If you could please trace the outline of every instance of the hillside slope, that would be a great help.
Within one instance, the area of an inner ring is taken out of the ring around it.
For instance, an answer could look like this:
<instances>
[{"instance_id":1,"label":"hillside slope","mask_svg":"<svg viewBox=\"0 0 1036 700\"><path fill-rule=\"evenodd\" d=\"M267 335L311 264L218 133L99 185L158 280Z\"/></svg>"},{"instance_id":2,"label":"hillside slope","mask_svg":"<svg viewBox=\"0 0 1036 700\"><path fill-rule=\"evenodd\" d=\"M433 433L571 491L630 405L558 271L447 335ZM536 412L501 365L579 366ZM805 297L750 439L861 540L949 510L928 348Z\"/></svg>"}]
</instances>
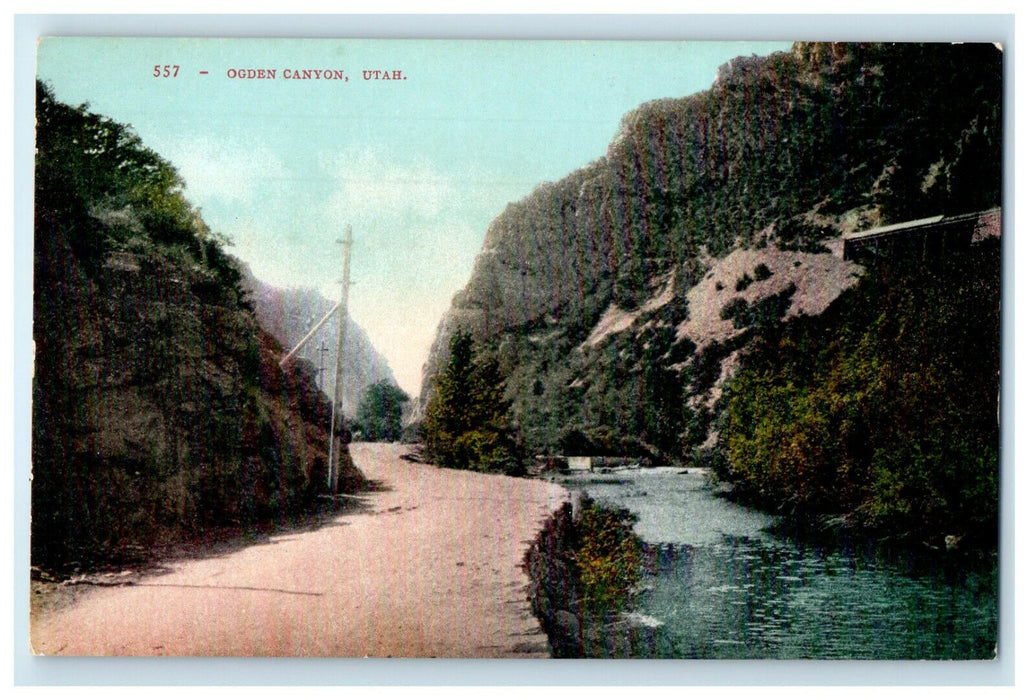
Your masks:
<instances>
[{"instance_id":1,"label":"hillside slope","mask_svg":"<svg viewBox=\"0 0 1036 700\"><path fill-rule=\"evenodd\" d=\"M801 316L759 335L741 359L740 368L720 397L719 457L711 462L718 472L752 500L780 513L823 515L819 524L833 523L898 535L942 549L948 535L957 544L965 536L967 546L996 546L999 520L1000 378L1000 239L996 236L922 259L904 255L876 260L861 281L818 316Z\"/></svg>"},{"instance_id":2,"label":"hillside slope","mask_svg":"<svg viewBox=\"0 0 1036 700\"><path fill-rule=\"evenodd\" d=\"M38 85L34 285L35 371L32 426L32 558L35 566L60 568L139 558L153 545L200 536L222 525L252 529L265 521L291 519L311 505L316 494L326 488L329 406L304 367L282 372L276 363L283 351L276 340L261 329L240 288L240 269L182 195L182 184L171 165L144 146L130 128L93 113L56 102L44 86ZM339 467L342 489L356 488L364 478L345 457Z\"/></svg>"},{"instance_id":3,"label":"hillside slope","mask_svg":"<svg viewBox=\"0 0 1036 700\"><path fill-rule=\"evenodd\" d=\"M788 54L736 59L721 68L712 89L684 98L650 102L628 114L604 157L508 206L490 227L468 284L454 298L427 363L422 401L425 405L454 333L470 331L484 354L495 355L503 371L513 427L529 453L636 454L652 460L684 459L715 438L714 409L721 383L731 376L741 350L763 329L799 314L819 314L863 274L863 267L841 260L840 235L886 223L988 209L1000 202L1002 55L992 44L798 44Z\"/></svg>"}]
</instances>

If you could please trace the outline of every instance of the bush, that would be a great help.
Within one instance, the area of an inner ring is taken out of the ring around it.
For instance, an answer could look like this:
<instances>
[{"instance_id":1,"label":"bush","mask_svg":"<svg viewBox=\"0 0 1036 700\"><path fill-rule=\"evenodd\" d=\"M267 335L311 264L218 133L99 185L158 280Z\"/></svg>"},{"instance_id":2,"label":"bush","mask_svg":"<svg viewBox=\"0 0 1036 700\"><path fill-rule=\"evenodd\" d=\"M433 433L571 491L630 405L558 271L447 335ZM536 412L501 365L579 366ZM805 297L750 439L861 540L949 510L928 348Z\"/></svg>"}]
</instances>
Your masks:
<instances>
[{"instance_id":1,"label":"bush","mask_svg":"<svg viewBox=\"0 0 1036 700\"><path fill-rule=\"evenodd\" d=\"M998 495L1000 294L998 241L941 260L889 262L871 272L821 317L792 320L779 334L762 335L724 394L728 402L719 441L729 460L730 477L779 511L848 514L859 525L937 542L946 534L970 533L972 541L995 543Z\"/></svg>"},{"instance_id":2,"label":"bush","mask_svg":"<svg viewBox=\"0 0 1036 700\"><path fill-rule=\"evenodd\" d=\"M780 292L760 300L754 304L750 304L742 297L735 297L723 307L720 315L723 320L731 320L736 328L741 329L752 325L765 326L773 326L781 321L791 304L791 298L796 290L796 286L793 283Z\"/></svg>"},{"instance_id":3,"label":"bush","mask_svg":"<svg viewBox=\"0 0 1036 700\"><path fill-rule=\"evenodd\" d=\"M742 328L749 324L750 318L750 306L746 299L739 297L735 297L722 308L720 315L721 319L726 320L732 320L736 328Z\"/></svg>"},{"instance_id":4,"label":"bush","mask_svg":"<svg viewBox=\"0 0 1036 700\"><path fill-rule=\"evenodd\" d=\"M632 530L637 518L627 509L606 507L598 504L584 494L580 501L579 515L575 523L575 549L574 558L577 574L577 591L585 610L594 613L621 610L631 602L634 588L640 578L640 560L641 542Z\"/></svg>"}]
</instances>

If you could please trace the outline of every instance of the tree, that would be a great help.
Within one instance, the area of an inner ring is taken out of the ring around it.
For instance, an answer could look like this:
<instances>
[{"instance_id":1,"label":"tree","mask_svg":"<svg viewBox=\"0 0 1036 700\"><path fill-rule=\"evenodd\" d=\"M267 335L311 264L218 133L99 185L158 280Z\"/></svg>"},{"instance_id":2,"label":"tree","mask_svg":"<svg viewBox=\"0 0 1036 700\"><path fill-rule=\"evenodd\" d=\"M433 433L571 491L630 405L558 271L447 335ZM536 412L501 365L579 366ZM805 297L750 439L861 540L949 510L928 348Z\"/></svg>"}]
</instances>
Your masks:
<instances>
[{"instance_id":1,"label":"tree","mask_svg":"<svg viewBox=\"0 0 1036 700\"><path fill-rule=\"evenodd\" d=\"M357 421L365 439L370 441L389 442L399 441L402 431L402 407L409 400L409 396L388 379L384 379L368 387L360 403Z\"/></svg>"},{"instance_id":2,"label":"tree","mask_svg":"<svg viewBox=\"0 0 1036 700\"><path fill-rule=\"evenodd\" d=\"M764 333L744 357L742 368L724 391L728 403L719 440L729 462L729 478L779 511L849 514L855 522L880 531L906 533L934 542L947 533L968 533L971 541L996 542L999 489L1000 303L1000 241L992 240L940 259L884 261L820 317L798 319Z\"/></svg>"},{"instance_id":3,"label":"tree","mask_svg":"<svg viewBox=\"0 0 1036 700\"><path fill-rule=\"evenodd\" d=\"M444 467L513 473L521 472L517 447L511 433L507 415L509 406L503 395L502 376L495 355L484 349L477 353L471 333L460 331L451 338L449 356L445 367L434 378L432 396L427 407L423 433L427 453L432 462Z\"/></svg>"}]
</instances>

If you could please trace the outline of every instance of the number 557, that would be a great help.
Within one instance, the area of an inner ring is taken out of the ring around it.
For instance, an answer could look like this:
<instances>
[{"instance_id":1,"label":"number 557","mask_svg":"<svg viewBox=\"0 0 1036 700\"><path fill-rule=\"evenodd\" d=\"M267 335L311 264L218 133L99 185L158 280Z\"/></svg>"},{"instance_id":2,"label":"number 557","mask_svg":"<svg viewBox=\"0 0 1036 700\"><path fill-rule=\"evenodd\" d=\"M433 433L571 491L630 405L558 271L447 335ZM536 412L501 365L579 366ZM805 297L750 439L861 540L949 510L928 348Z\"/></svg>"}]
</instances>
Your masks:
<instances>
[{"instance_id":1,"label":"number 557","mask_svg":"<svg viewBox=\"0 0 1036 700\"><path fill-rule=\"evenodd\" d=\"M175 77L178 75L179 67L178 65L163 65L165 66L155 65L153 71L153 77L164 77L162 78Z\"/></svg>"}]
</instances>

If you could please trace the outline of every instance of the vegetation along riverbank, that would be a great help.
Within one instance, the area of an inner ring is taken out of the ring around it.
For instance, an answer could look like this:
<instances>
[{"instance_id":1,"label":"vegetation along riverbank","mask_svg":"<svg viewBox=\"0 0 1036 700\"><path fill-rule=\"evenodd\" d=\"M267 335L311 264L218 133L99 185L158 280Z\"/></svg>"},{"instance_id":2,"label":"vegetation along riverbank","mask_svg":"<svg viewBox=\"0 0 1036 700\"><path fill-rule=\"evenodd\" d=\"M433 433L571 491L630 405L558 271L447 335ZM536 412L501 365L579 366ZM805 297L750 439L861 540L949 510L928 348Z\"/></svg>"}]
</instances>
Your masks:
<instances>
[{"instance_id":1,"label":"vegetation along riverbank","mask_svg":"<svg viewBox=\"0 0 1036 700\"><path fill-rule=\"evenodd\" d=\"M607 657L611 658L649 657L658 655L654 629L632 614L632 604L642 572L645 544L633 531L634 517L628 510L600 505L584 495L573 504L568 502L554 512L526 554L525 565L532 582L530 598L533 609L549 638L553 656L557 658Z\"/></svg>"}]
</instances>

